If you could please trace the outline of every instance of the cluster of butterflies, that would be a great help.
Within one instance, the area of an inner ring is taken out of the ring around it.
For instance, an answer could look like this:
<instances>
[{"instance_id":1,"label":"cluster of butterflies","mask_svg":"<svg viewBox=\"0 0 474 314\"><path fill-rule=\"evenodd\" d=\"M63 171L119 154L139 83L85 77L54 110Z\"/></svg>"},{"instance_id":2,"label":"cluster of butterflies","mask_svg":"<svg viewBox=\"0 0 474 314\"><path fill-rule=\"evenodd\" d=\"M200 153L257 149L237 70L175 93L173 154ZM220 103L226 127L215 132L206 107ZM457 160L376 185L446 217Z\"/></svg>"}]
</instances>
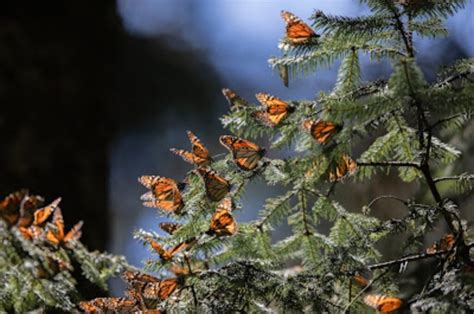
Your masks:
<instances>
[{"instance_id":1,"label":"cluster of butterflies","mask_svg":"<svg viewBox=\"0 0 474 314\"><path fill-rule=\"evenodd\" d=\"M400 298L396 297L377 294L366 294L364 298L364 302L368 305L376 309L378 314L385 314L392 313L397 310L403 305L404 301ZM455 236L452 234L447 234L424 251L428 254L438 254L441 252L449 252L454 248L456 240ZM356 283L362 287L366 287L369 285L369 281L363 276L357 273L352 278Z\"/></svg>"},{"instance_id":2,"label":"cluster of butterflies","mask_svg":"<svg viewBox=\"0 0 474 314\"><path fill-rule=\"evenodd\" d=\"M160 279L154 276L140 272L126 271L122 274L122 278L128 285L126 293L126 297L119 297L97 298L90 301L86 301L80 302L80 307L87 313L99 314L100 313L135 313L158 314L162 313L157 308L159 303L168 299L173 292L183 286L182 271L177 270L177 277L174 278Z\"/></svg>"},{"instance_id":3,"label":"cluster of butterflies","mask_svg":"<svg viewBox=\"0 0 474 314\"><path fill-rule=\"evenodd\" d=\"M45 240L48 243L54 246L68 245L71 241L80 239L81 233L82 221L76 224L71 230L66 233L61 209L59 207L60 197L47 206L41 207L45 201L42 197L34 195L30 195L27 190L21 190L10 194L0 201L0 218L6 222L10 227L15 226L27 240L41 241ZM53 218L51 224L48 220L52 214Z\"/></svg>"},{"instance_id":4,"label":"cluster of butterflies","mask_svg":"<svg viewBox=\"0 0 474 314\"><path fill-rule=\"evenodd\" d=\"M404 304L403 300L397 297L383 295L379 294L367 293L364 298L364 303L376 310L378 314L387 314L392 313L400 308ZM357 272L352 278L360 287L366 288L369 284L369 280Z\"/></svg>"},{"instance_id":5,"label":"cluster of butterflies","mask_svg":"<svg viewBox=\"0 0 474 314\"><path fill-rule=\"evenodd\" d=\"M261 108L256 108L252 113L253 117L267 127L276 127L282 124L285 118L293 112L294 108L288 103L277 97L264 93L259 93L255 96L261 104ZM343 126L329 121L325 121L321 119L306 119L301 122L301 128L310 134L313 139L319 144L323 146L331 142L334 137L342 130ZM357 163L348 155L344 153L339 159L332 161L329 167L329 180L332 182L340 180L348 174L354 172L357 168ZM228 101L232 111L237 111L245 108L249 108L249 103L244 99L228 88L225 88L221 91Z\"/></svg>"},{"instance_id":6,"label":"cluster of butterflies","mask_svg":"<svg viewBox=\"0 0 474 314\"><path fill-rule=\"evenodd\" d=\"M213 160L210 156L208 150L203 144L192 132L188 131L188 136L192 145L192 151L190 152L180 149L172 149L171 151L180 156L186 161L196 166L192 173L197 174L203 180L207 197L214 202L222 201L232 188L230 182L209 167ZM184 203L181 193L186 186L186 182L178 182L170 178L158 176L147 175L139 177L139 182L150 190L141 197L145 206L158 208L166 212L171 212L179 214L184 205ZM237 167L245 171L252 171L256 169L265 153L265 149L250 141L232 136L228 135L220 136L220 143L230 150L233 156L233 159ZM227 202L223 202L218 208L216 214L223 208L228 208ZM230 214L230 208L226 211Z\"/></svg>"},{"instance_id":7,"label":"cluster of butterflies","mask_svg":"<svg viewBox=\"0 0 474 314\"><path fill-rule=\"evenodd\" d=\"M209 229L205 233L208 235L217 237L234 235L237 231L237 224L231 213L233 210L233 206L231 198L224 198L218 205L216 210L211 218ZM168 262L172 260L174 256L183 251L188 250L198 241L195 237L191 238L176 245L169 249L165 249L164 247L151 237L146 237L145 240L160 257L163 261ZM177 223L169 222L160 223L160 228L172 236L182 225Z\"/></svg>"}]
</instances>

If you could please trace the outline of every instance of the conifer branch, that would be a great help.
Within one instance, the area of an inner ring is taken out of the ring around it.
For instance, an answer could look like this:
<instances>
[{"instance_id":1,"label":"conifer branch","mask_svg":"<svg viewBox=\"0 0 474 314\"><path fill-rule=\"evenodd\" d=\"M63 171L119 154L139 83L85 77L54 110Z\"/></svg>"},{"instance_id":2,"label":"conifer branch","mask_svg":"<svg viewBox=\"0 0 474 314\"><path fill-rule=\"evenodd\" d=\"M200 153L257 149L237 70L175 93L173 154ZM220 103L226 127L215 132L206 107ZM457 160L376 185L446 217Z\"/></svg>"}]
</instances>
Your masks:
<instances>
[{"instance_id":1,"label":"conifer branch","mask_svg":"<svg viewBox=\"0 0 474 314\"><path fill-rule=\"evenodd\" d=\"M428 258L436 257L439 256L452 252L454 248L450 250L441 250L431 253L426 252L417 254L414 254L402 257L397 259L384 262L370 265L367 266L369 270L373 270L387 267L404 263L411 262ZM468 249L474 247L474 242L464 246ZM460 238L457 239L456 242L460 241Z\"/></svg>"},{"instance_id":2,"label":"conifer branch","mask_svg":"<svg viewBox=\"0 0 474 314\"><path fill-rule=\"evenodd\" d=\"M421 165L418 163L414 162L394 161L387 161L373 162L357 161L357 165L363 167L371 167L382 166L386 166L391 167L389 166L398 167L412 167L417 169L421 169Z\"/></svg>"},{"instance_id":3,"label":"conifer branch","mask_svg":"<svg viewBox=\"0 0 474 314\"><path fill-rule=\"evenodd\" d=\"M446 181L451 181L470 180L474 180L474 175L461 175L457 176L448 176L436 178L433 181L436 183Z\"/></svg>"}]
</instances>

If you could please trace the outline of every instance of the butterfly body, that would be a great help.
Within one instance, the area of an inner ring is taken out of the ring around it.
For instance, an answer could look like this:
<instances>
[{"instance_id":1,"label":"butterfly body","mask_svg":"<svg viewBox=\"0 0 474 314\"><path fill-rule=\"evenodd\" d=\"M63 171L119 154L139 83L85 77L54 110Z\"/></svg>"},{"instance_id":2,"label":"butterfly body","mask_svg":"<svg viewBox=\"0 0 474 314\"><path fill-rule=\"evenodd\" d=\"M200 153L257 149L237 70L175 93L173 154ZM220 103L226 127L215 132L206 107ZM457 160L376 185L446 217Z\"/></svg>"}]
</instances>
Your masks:
<instances>
[{"instance_id":1,"label":"butterfly body","mask_svg":"<svg viewBox=\"0 0 474 314\"><path fill-rule=\"evenodd\" d=\"M310 134L319 144L324 145L328 143L342 128L342 126L328 121L323 121L319 119L315 121L311 120L305 120L302 125L305 130L309 131Z\"/></svg>"},{"instance_id":2,"label":"butterfly body","mask_svg":"<svg viewBox=\"0 0 474 314\"><path fill-rule=\"evenodd\" d=\"M197 168L196 173L203 179L205 187L206 194L211 201L220 201L229 192L231 187L229 182L225 179L221 177L214 171L207 168Z\"/></svg>"},{"instance_id":3,"label":"butterfly body","mask_svg":"<svg viewBox=\"0 0 474 314\"><path fill-rule=\"evenodd\" d=\"M286 38L291 44L296 45L302 45L310 43L313 38L318 38L319 36L305 23L295 15L287 11L282 11L281 15L285 22L286 26Z\"/></svg>"},{"instance_id":4,"label":"butterfly body","mask_svg":"<svg viewBox=\"0 0 474 314\"><path fill-rule=\"evenodd\" d=\"M228 135L220 136L220 143L225 147L232 153L234 161L239 168L246 171L253 170L258 166L258 163L265 153L265 149L261 148L256 144L247 140Z\"/></svg>"},{"instance_id":5,"label":"butterfly body","mask_svg":"<svg viewBox=\"0 0 474 314\"><path fill-rule=\"evenodd\" d=\"M149 207L155 207L163 210L167 212L174 212L179 213L180 210L184 205L181 195L180 187L176 181L172 179L158 176L141 176L138 181L151 191L142 195L143 205Z\"/></svg>"},{"instance_id":6,"label":"butterfly body","mask_svg":"<svg viewBox=\"0 0 474 314\"><path fill-rule=\"evenodd\" d=\"M286 102L276 97L266 93L259 93L255 95L257 99L262 105L262 109L258 110L253 113L254 117L260 121L264 124L270 127L274 127L280 124L281 121L290 113L294 111L294 108L292 107Z\"/></svg>"}]
</instances>

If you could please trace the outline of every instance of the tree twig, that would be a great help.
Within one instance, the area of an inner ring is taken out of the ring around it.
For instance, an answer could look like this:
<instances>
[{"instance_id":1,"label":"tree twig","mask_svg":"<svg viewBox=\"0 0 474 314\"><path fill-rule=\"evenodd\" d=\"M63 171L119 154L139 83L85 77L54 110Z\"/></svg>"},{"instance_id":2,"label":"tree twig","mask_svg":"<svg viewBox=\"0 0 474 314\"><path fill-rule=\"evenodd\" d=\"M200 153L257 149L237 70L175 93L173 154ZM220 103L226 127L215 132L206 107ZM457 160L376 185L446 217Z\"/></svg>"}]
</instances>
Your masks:
<instances>
[{"instance_id":1,"label":"tree twig","mask_svg":"<svg viewBox=\"0 0 474 314\"><path fill-rule=\"evenodd\" d=\"M357 161L357 165L360 166L385 166L404 167L413 167L418 169L422 166L418 163L414 162L394 161L387 161L373 162Z\"/></svg>"}]
</instances>

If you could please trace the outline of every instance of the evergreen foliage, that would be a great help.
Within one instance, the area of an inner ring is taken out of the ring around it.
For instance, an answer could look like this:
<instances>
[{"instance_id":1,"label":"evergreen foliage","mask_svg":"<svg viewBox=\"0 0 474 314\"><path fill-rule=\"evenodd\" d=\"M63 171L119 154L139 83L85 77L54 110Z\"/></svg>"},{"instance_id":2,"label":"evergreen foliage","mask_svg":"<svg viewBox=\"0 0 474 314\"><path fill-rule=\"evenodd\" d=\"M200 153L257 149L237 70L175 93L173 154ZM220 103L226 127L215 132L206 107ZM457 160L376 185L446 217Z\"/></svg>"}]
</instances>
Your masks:
<instances>
[{"instance_id":1,"label":"evergreen foliage","mask_svg":"<svg viewBox=\"0 0 474 314\"><path fill-rule=\"evenodd\" d=\"M248 103L228 89L223 90L231 105L231 111L221 119L223 123L233 134L252 141L268 137L271 150L289 146L296 152L286 159L268 159L254 143L220 140L232 153L197 169L212 169L221 179L213 181L192 169L183 180L185 189L167 179L141 178L152 192L145 197L147 204L160 208L170 221L181 224L167 236L141 230L134 236L157 253L157 258L146 263L147 270L159 272L166 280L143 280L125 298L143 311L159 310L197 312L295 312L366 312L372 307L382 313L400 310L470 313L474 311L473 294L474 264L472 234L453 196L471 191L473 174L453 172L463 152L450 142L458 131L469 126L474 106L474 60L462 60L442 71L437 82L428 82L417 64L414 36L433 38L447 35L443 20L465 6L465 0L362 0L371 10L371 15L358 17L331 16L317 10L311 18L316 35L286 12L287 36L279 43L284 55L268 60L276 70L287 69L292 76L310 73L341 59L336 85L331 93L322 93L314 100L282 101L269 95L259 108ZM417 182L423 191L415 199L402 199L396 195L379 195L363 208L345 208L334 196L334 188L348 181L366 182L378 174L396 173L404 183ZM258 210L240 207L240 198L247 184L255 179L287 190L281 195L268 198L255 221L236 223L232 215L239 210ZM409 263L419 263L429 261L430 275L419 289L408 294L400 289L400 278ZM363 82L359 59L363 54L375 61L388 60L394 69L387 81ZM371 216L371 207L384 198L403 204L407 208L404 216L384 221ZM439 222L445 224L450 232L431 247L423 247L425 238ZM271 239L272 232L286 221L293 233L274 244ZM391 260L378 251L382 242L392 241L399 257ZM193 154L207 161L207 152L200 143L193 142L193 150L188 160L194 161ZM173 279L176 287L168 294L156 281L163 283ZM222 192L222 184L226 179L231 185L230 191L224 190L226 198L209 196ZM449 198L441 193L441 184L454 184ZM92 300L92 312L108 307L100 300ZM152 306L146 300L151 298L160 301ZM358 157L352 149L357 145L361 152ZM148 294L154 286L156 294ZM329 232L322 231L329 225Z\"/></svg>"},{"instance_id":2,"label":"evergreen foliage","mask_svg":"<svg viewBox=\"0 0 474 314\"><path fill-rule=\"evenodd\" d=\"M128 267L123 257L88 251L79 240L81 222L70 232L64 234L62 218L59 214L59 199L44 207L42 198L23 190L11 194L0 202L0 281L2 285L0 291L0 312L7 312L23 313L28 311L39 310L49 311L60 310L69 312L77 309L76 304L81 298L80 293L76 288L76 279L73 275L74 265L78 265L87 279L105 290L107 289L107 279L120 273ZM53 214L53 221L49 218Z\"/></svg>"}]
</instances>

